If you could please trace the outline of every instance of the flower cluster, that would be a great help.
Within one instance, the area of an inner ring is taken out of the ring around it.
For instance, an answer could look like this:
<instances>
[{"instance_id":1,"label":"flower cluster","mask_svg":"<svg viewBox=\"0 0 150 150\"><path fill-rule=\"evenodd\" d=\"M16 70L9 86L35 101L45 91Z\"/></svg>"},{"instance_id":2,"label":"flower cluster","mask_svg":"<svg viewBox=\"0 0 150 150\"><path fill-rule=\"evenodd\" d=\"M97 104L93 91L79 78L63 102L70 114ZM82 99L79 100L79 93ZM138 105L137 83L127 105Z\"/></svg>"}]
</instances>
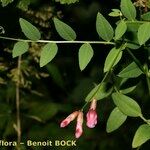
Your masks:
<instances>
[{"instance_id":1,"label":"flower cluster","mask_svg":"<svg viewBox=\"0 0 150 150\"><path fill-rule=\"evenodd\" d=\"M79 111L76 111L72 113L66 118L61 122L60 127L63 127L61 128L65 127L72 121L76 118L77 118L77 122L76 126L75 137L78 138L82 135L83 131L83 126L82 128L83 122L83 113L80 109ZM87 127L92 128L94 128L96 126L97 122L97 115L96 110L97 100L95 99L93 99L90 106L89 110L86 115L86 123Z\"/></svg>"}]
</instances>

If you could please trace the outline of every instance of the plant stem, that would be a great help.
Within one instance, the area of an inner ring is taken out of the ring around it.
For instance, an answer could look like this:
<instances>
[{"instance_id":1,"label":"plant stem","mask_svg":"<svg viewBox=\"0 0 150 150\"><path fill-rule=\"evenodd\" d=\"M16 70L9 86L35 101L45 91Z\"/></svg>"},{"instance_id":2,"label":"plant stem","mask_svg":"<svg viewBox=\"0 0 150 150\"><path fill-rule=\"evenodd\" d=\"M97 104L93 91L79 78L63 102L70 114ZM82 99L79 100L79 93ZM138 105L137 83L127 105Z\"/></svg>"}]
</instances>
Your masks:
<instances>
[{"instance_id":1,"label":"plant stem","mask_svg":"<svg viewBox=\"0 0 150 150\"><path fill-rule=\"evenodd\" d=\"M83 110L86 106L95 96L101 87L102 83L105 81L109 74L111 70L114 65L114 62L115 64L117 57L118 59L119 54L121 51L122 50L121 47L125 46L123 45L122 45L118 51L118 52L111 65L109 71L107 71L107 72L102 80L98 86L97 90L95 91L91 97L90 99L89 97L89 99L83 106L81 110L83 111Z\"/></svg>"},{"instance_id":2,"label":"plant stem","mask_svg":"<svg viewBox=\"0 0 150 150\"><path fill-rule=\"evenodd\" d=\"M128 48L127 51L133 59L134 61L143 73L145 73L145 71L141 63L140 62Z\"/></svg>"},{"instance_id":3,"label":"plant stem","mask_svg":"<svg viewBox=\"0 0 150 150\"><path fill-rule=\"evenodd\" d=\"M150 123L146 118L145 119L143 115L140 115L140 117L143 121L149 125L150 125Z\"/></svg>"},{"instance_id":4,"label":"plant stem","mask_svg":"<svg viewBox=\"0 0 150 150\"><path fill-rule=\"evenodd\" d=\"M17 142L18 144L17 149L20 150L21 135L21 127L20 112L20 87L19 89L20 83L20 74L21 60L21 56L18 57L18 62L17 71L18 69L17 73L18 79L16 83L16 109L17 113L16 111L17 125Z\"/></svg>"},{"instance_id":5,"label":"plant stem","mask_svg":"<svg viewBox=\"0 0 150 150\"><path fill-rule=\"evenodd\" d=\"M150 78L147 74L146 77L147 83L149 94L150 96Z\"/></svg>"},{"instance_id":6,"label":"plant stem","mask_svg":"<svg viewBox=\"0 0 150 150\"><path fill-rule=\"evenodd\" d=\"M81 110L83 111L83 110L89 102L92 98L93 99L96 94L100 88L102 84L108 76L109 74L109 72L107 72L99 85L99 87L98 88L88 101L84 104Z\"/></svg>"},{"instance_id":7,"label":"plant stem","mask_svg":"<svg viewBox=\"0 0 150 150\"><path fill-rule=\"evenodd\" d=\"M112 42L107 41L109 42L103 41L57 41L43 40L39 40L35 41L31 40L20 39L7 37L0 36L0 39L8 40L15 41L30 42L45 43L53 43L68 44L83 44L84 43L97 44L112 45L116 45L114 44L116 43Z\"/></svg>"}]
</instances>

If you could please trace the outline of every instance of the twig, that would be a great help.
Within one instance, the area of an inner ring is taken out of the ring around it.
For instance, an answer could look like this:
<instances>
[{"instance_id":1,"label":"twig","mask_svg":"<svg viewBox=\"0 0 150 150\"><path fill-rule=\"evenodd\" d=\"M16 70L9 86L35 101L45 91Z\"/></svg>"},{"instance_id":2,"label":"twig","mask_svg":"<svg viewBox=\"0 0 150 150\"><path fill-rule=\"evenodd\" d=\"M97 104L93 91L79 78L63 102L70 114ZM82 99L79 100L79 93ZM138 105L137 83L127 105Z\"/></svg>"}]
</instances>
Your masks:
<instances>
[{"instance_id":1,"label":"twig","mask_svg":"<svg viewBox=\"0 0 150 150\"><path fill-rule=\"evenodd\" d=\"M18 79L16 83L16 111L17 125L17 139L18 145L17 149L20 150L21 135L21 127L20 112L20 87L19 89L20 83L20 74L21 60L21 56L18 57L18 62L17 71L18 69L17 73Z\"/></svg>"},{"instance_id":2,"label":"twig","mask_svg":"<svg viewBox=\"0 0 150 150\"><path fill-rule=\"evenodd\" d=\"M94 44L98 44L111 45L115 45L115 43L114 42L104 41L58 41L44 40L39 40L35 41L31 40L20 39L7 37L0 36L0 39L8 40L15 41L29 42L44 43L53 43L68 44L81 44L85 43Z\"/></svg>"}]
</instances>

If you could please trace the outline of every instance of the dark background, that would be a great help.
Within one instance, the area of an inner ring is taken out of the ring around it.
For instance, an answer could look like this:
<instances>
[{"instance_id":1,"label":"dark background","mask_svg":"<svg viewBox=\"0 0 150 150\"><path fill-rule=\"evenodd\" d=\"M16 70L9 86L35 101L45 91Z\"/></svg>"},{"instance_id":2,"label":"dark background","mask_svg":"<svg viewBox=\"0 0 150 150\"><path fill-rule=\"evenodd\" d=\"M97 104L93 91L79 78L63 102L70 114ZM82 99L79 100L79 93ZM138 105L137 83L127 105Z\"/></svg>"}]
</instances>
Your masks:
<instances>
[{"instance_id":1,"label":"dark background","mask_svg":"<svg viewBox=\"0 0 150 150\"><path fill-rule=\"evenodd\" d=\"M35 43L30 45L29 53L23 55L22 60L22 65L21 69L23 82L20 86L20 97L22 136L22 141L24 142L28 139L39 141L48 140L75 140L74 136L75 128L75 120L67 127L63 129L59 127L62 120L75 110L80 109L84 104L84 100L86 96L93 87L95 83L99 83L104 75L103 72L104 61L109 51L112 47L110 46L92 45L95 54L92 60L86 69L82 73L79 69L78 60L78 50L81 45L79 44L58 44L59 52L53 61L43 68L40 68L38 62L42 44ZM4 36L16 38L25 38L21 32L19 24L19 18L21 17L26 19L35 25L39 29L42 34L42 39L58 40L62 40L55 30L52 18L56 16L69 25L77 32L77 40L99 40L95 27L96 14L99 11L107 18L114 28L116 19L111 18L107 15L111 10L113 8L119 8L119 0L82 0L78 3L67 5L61 5L60 3L48 0L34 0L29 6L28 10L21 9L17 7L19 1L15 1L4 8L0 6L0 25L4 28L5 32ZM97 111L98 115L98 125L93 129L87 128L84 121L84 132L81 138L77 139L77 147L54 147L50 148L46 147L33 147L27 148L23 147L22 149L33 149L37 150L46 149L71 149L75 150L79 149L102 150L130 150L133 137L136 130L143 122L138 118L132 118L128 117L127 121L117 130L109 134L106 131L106 123L110 113L114 107L115 107L110 96L98 103ZM17 64L17 59L12 59L11 53L14 43L13 41L8 41L0 39L0 44L0 100L0 139L4 139L12 141L17 139L16 132L13 127L16 120L15 93L15 71ZM142 109L145 116L148 117L150 104L145 80L142 78L143 82L139 84L139 79L134 79L134 83L138 83L136 90L132 92L131 96L136 98ZM131 58L125 53L120 63L125 65ZM144 150L149 150L150 144L148 141L139 149ZM139 52L134 52L138 58L143 60L144 54L141 56ZM88 111L88 107L84 110L84 115ZM11 148L0 147L3 150ZM123 65L118 65L121 69ZM41 19L44 15L45 20ZM42 16L37 16L38 13Z\"/></svg>"}]
</instances>

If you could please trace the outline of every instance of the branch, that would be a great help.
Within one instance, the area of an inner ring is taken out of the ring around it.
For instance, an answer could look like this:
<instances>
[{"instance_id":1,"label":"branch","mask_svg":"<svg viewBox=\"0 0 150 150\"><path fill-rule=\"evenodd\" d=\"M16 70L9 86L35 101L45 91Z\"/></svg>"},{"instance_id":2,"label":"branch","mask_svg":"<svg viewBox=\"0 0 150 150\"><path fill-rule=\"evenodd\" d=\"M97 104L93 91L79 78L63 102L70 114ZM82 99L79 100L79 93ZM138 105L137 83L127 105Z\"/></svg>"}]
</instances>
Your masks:
<instances>
[{"instance_id":1,"label":"branch","mask_svg":"<svg viewBox=\"0 0 150 150\"><path fill-rule=\"evenodd\" d=\"M104 41L57 41L43 40L39 40L35 41L31 40L20 39L7 37L0 36L0 39L8 40L15 41L32 42L43 43L53 43L68 44L80 44L85 43L94 44L98 44L111 45L115 45L115 43L113 42L106 41L108 42Z\"/></svg>"}]
</instances>

